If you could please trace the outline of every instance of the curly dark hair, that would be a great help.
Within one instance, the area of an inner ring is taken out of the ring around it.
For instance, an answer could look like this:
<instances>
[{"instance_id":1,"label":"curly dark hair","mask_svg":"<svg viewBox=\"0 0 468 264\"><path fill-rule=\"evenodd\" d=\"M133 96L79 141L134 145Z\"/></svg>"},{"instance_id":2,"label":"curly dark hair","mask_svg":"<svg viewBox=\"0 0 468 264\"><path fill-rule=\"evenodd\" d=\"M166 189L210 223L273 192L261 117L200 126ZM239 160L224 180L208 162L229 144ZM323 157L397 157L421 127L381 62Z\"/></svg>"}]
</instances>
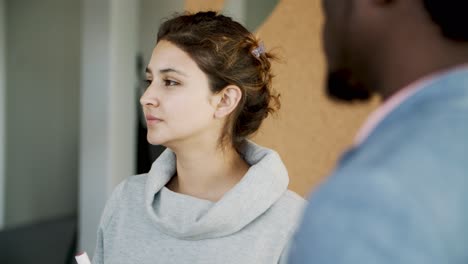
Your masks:
<instances>
[{"instance_id":1,"label":"curly dark hair","mask_svg":"<svg viewBox=\"0 0 468 264\"><path fill-rule=\"evenodd\" d=\"M433 21L440 27L443 35L448 38L453 40L460 41L468 41L468 13L468 0L423 0L425 7Z\"/></svg>"},{"instance_id":2,"label":"curly dark hair","mask_svg":"<svg viewBox=\"0 0 468 264\"><path fill-rule=\"evenodd\" d=\"M225 126L220 143L230 142L238 151L245 138L256 132L265 118L280 108L279 95L273 91L272 86L271 60L277 58L271 53L266 51L258 56L254 56L253 52L260 44L257 38L242 25L228 17L213 11L204 12L176 14L176 16L164 22L159 29L157 41L165 40L170 42L186 52L197 64L208 77L211 91L215 93L219 92L229 85L236 85L242 90L242 97L235 111L230 116Z\"/></svg>"}]
</instances>

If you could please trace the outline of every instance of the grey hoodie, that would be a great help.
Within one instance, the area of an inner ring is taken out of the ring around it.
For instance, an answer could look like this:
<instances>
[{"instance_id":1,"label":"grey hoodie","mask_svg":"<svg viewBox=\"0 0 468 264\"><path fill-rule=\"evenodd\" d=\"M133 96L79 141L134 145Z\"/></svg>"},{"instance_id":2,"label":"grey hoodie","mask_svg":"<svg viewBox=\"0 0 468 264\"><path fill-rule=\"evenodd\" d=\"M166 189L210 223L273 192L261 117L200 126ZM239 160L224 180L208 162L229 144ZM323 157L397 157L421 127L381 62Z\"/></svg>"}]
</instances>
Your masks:
<instances>
[{"instance_id":1,"label":"grey hoodie","mask_svg":"<svg viewBox=\"0 0 468 264\"><path fill-rule=\"evenodd\" d=\"M284 259L289 240L295 229L305 201L296 194L287 190L289 180L286 169L277 153L248 141L242 153L247 163L251 166L241 181L216 202L209 201L173 192L164 187L175 173L176 163L175 154L168 149L154 162L148 174L132 176L117 186L106 205L98 232L97 246L93 260L93 264L106 263L142 263L223 263L279 263Z\"/></svg>"}]
</instances>

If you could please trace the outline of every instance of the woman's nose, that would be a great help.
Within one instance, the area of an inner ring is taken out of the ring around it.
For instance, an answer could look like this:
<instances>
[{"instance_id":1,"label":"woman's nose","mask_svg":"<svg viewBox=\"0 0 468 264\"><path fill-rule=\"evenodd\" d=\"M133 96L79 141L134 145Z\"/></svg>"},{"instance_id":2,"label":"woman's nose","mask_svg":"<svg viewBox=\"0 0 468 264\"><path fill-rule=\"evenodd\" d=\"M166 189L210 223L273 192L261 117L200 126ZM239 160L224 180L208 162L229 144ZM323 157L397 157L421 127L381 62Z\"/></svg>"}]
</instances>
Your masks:
<instances>
[{"instance_id":1,"label":"woman's nose","mask_svg":"<svg viewBox=\"0 0 468 264\"><path fill-rule=\"evenodd\" d=\"M140 104L143 106L158 106L159 104L159 100L157 96L155 91L155 87L154 87L150 84L147 88L143 94L140 98Z\"/></svg>"}]
</instances>

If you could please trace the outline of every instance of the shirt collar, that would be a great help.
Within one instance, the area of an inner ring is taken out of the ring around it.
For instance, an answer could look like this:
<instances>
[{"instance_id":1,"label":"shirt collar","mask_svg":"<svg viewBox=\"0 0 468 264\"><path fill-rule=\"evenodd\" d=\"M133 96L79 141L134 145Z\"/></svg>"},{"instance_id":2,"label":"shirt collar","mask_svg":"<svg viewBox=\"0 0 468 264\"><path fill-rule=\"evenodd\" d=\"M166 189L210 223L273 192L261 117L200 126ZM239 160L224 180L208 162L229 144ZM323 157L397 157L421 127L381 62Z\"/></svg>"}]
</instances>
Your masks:
<instances>
[{"instance_id":1,"label":"shirt collar","mask_svg":"<svg viewBox=\"0 0 468 264\"><path fill-rule=\"evenodd\" d=\"M381 121L400 105L407 100L413 95L424 88L430 83L439 77L449 72L462 69L468 69L468 64L464 64L450 69L437 72L426 76L414 82L400 90L388 99L369 116L364 124L360 129L355 137L354 142L354 146L359 146L373 131Z\"/></svg>"}]
</instances>

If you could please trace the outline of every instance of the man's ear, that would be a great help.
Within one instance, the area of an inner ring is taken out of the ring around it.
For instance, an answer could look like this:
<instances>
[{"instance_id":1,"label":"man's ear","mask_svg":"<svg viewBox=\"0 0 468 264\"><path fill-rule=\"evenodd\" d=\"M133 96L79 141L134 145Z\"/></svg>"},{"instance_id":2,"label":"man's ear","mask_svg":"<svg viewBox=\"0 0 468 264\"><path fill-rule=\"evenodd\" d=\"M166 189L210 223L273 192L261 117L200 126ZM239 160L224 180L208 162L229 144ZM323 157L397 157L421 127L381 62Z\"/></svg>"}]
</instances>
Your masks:
<instances>
[{"instance_id":1,"label":"man's ear","mask_svg":"<svg viewBox=\"0 0 468 264\"><path fill-rule=\"evenodd\" d=\"M234 85L228 85L221 91L215 95L216 99L215 111L214 116L216 118L222 118L227 116L235 110L240 101L242 97L242 91L238 86Z\"/></svg>"}]
</instances>

